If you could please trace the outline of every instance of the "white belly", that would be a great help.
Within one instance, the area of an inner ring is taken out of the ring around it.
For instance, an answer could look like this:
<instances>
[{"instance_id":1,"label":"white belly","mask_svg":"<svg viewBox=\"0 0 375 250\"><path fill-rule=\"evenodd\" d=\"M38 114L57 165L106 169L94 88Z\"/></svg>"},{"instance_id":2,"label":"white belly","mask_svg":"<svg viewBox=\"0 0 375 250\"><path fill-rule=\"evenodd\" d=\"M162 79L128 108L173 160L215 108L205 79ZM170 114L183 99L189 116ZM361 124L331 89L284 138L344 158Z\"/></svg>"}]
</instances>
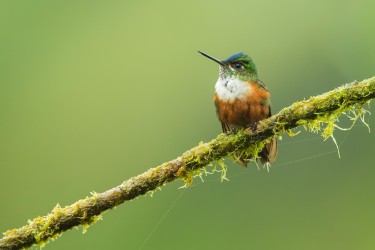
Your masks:
<instances>
[{"instance_id":1,"label":"white belly","mask_svg":"<svg viewBox=\"0 0 375 250\"><path fill-rule=\"evenodd\" d=\"M215 91L221 101L228 102L232 102L237 99L242 99L251 94L252 90L250 85L246 82L242 81L238 79L228 78L219 78L216 84L215 85Z\"/></svg>"}]
</instances>

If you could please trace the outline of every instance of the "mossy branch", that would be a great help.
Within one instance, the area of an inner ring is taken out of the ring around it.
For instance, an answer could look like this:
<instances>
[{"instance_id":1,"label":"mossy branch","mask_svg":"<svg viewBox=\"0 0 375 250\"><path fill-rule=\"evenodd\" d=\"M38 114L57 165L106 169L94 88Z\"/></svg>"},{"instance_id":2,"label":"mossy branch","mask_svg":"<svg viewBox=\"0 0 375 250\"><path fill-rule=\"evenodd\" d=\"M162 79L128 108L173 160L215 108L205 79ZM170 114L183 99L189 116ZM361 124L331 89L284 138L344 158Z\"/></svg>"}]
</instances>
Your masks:
<instances>
[{"instance_id":1,"label":"mossy branch","mask_svg":"<svg viewBox=\"0 0 375 250\"><path fill-rule=\"evenodd\" d=\"M236 151L248 155L256 156L264 143L271 138L286 133L291 134L291 129L301 125L313 131L323 130L322 135L326 138L332 135L333 130L336 126L335 122L341 114L351 111L355 114L353 118L354 122L358 119L363 119L363 105L375 97L375 77L363 81L347 84L329 92L295 103L288 107L283 109L277 114L259 123L256 131L246 130L230 135L222 134L208 143L202 143L186 152L181 156L171 161L162 164L124 182L120 185L102 193L95 193L88 197L63 208L58 205L48 215L30 220L28 224L20 228L7 231L0 241L0 249L17 249L26 248L36 244L41 246L49 240L55 238L65 231L81 225L85 228L92 223L99 219L102 213L121 204L125 201L133 199L177 179L183 179L187 185L191 183L193 176L199 173L202 168L214 161L221 163L221 160ZM323 129L322 124L327 124Z\"/></svg>"}]
</instances>

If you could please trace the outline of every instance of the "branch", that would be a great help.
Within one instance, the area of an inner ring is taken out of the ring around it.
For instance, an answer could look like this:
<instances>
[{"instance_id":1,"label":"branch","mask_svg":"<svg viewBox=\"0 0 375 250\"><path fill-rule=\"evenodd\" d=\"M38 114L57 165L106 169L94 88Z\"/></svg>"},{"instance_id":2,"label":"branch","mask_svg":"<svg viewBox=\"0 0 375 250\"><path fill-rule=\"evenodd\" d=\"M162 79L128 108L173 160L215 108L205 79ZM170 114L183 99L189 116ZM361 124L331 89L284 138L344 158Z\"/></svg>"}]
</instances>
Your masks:
<instances>
[{"instance_id":1,"label":"branch","mask_svg":"<svg viewBox=\"0 0 375 250\"><path fill-rule=\"evenodd\" d=\"M303 101L297 102L288 107L283 109L277 114L259 123L255 132L248 130L241 131L236 134L222 134L208 143L202 143L186 152L181 156L171 161L162 164L124 182L118 186L102 193L94 193L89 197L78 201L71 205L61 208L58 204L47 216L37 217L21 228L10 230L4 233L4 237L0 241L0 249L15 249L26 248L36 244L42 246L50 239L56 238L63 232L80 225L85 229L92 223L99 219L102 213L127 201L153 190L179 178L184 180L186 185L191 184L193 175L199 175L204 167L215 161L220 161L234 152L241 152L247 156L252 156L256 158L257 154L262 148L264 144L274 136L278 136L284 133L292 134L291 129L301 125L308 129L315 131L321 130L324 138L331 136L336 125L334 123L341 114L354 113L353 122L360 118L363 122L364 109L363 105L375 97L375 77L363 81L347 84L324 94Z\"/></svg>"}]
</instances>

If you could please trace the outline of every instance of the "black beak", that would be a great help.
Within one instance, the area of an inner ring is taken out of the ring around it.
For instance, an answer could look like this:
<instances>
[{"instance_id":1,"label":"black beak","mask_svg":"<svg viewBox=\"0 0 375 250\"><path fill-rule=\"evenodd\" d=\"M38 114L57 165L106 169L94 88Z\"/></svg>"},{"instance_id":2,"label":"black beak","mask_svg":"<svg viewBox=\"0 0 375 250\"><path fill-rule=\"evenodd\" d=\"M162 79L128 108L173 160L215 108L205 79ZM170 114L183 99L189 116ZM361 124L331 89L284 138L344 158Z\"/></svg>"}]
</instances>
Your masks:
<instances>
[{"instance_id":1,"label":"black beak","mask_svg":"<svg viewBox=\"0 0 375 250\"><path fill-rule=\"evenodd\" d=\"M200 51L198 51L199 53L208 58L214 61L222 66L225 66L225 64L220 60L205 53Z\"/></svg>"}]
</instances>

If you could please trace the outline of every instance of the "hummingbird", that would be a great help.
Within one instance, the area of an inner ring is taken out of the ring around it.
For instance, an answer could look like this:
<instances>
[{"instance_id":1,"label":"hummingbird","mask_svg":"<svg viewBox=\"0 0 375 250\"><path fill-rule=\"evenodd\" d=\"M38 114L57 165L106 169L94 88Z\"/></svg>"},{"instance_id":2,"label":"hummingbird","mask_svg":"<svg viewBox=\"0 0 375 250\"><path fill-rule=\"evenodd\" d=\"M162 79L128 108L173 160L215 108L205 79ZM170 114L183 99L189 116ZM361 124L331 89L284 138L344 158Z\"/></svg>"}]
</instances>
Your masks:
<instances>
[{"instance_id":1,"label":"hummingbird","mask_svg":"<svg viewBox=\"0 0 375 250\"><path fill-rule=\"evenodd\" d=\"M271 110L270 95L264 83L259 80L255 64L250 56L242 52L233 55L223 61L209 55L203 52L199 51L197 52L219 64L219 76L215 86L214 105L215 103L217 117L221 123L222 129L224 133L236 132L240 129L245 129L249 128L255 131L258 122L271 116ZM264 147L258 155L262 164L267 164L267 170L270 163L274 162L277 156L278 149L276 136ZM245 156L234 153L234 159L240 165L246 167L250 159L246 159ZM253 156L247 156L250 158Z\"/></svg>"}]
</instances>

